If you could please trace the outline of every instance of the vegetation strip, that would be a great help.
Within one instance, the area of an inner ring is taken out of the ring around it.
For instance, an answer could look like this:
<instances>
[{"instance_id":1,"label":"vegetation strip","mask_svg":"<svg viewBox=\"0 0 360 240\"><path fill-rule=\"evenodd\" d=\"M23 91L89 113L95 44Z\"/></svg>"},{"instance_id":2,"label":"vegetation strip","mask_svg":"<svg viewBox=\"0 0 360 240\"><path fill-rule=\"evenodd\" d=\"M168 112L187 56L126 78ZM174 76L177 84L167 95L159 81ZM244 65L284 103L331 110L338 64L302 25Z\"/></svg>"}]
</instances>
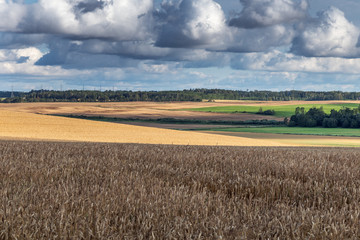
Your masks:
<instances>
[{"instance_id":1,"label":"vegetation strip","mask_svg":"<svg viewBox=\"0 0 360 240\"><path fill-rule=\"evenodd\" d=\"M204 125L208 124L231 125L284 125L283 121L269 120L263 119L265 120L255 120L237 121L215 120L202 120L188 119L166 118L151 119L129 118L119 118L113 117L97 116L75 115L71 115L51 114L51 116L59 116L72 118L92 120L98 121L111 122L150 122L157 123L188 124L204 124Z\"/></svg>"},{"instance_id":2,"label":"vegetation strip","mask_svg":"<svg viewBox=\"0 0 360 240\"><path fill-rule=\"evenodd\" d=\"M332 109L339 110L346 107L351 108L356 108L360 105L356 103L327 104L311 104L289 105L283 105L279 106L274 103L274 105L262 106L248 106L244 105L232 106L208 107L202 108L198 108L182 109L180 110L197 111L203 112L226 113L232 113L236 114L247 113L257 114L259 112L260 108L264 111L269 110L273 110L275 111L274 115L280 117L289 117L295 113L296 108L301 108L303 107L306 111L314 107L318 108L322 107L325 113L330 113Z\"/></svg>"},{"instance_id":3,"label":"vegetation strip","mask_svg":"<svg viewBox=\"0 0 360 240\"><path fill-rule=\"evenodd\" d=\"M195 89L171 91L123 91L125 90L111 91L69 90L65 91L47 90L42 89L40 90L33 90L29 92L6 92L0 91L0 97L6 98L1 101L6 103L25 102L117 102L140 101L152 101L156 102L175 101L193 101L197 102L205 100L210 102L214 99L229 100L251 100L274 101L281 101L302 100L311 101L318 100L322 101L327 100L356 100L360 99L360 92L348 92L334 91L326 92L304 91L282 91L278 92L266 91L249 91L235 90L213 89Z\"/></svg>"}]
</instances>

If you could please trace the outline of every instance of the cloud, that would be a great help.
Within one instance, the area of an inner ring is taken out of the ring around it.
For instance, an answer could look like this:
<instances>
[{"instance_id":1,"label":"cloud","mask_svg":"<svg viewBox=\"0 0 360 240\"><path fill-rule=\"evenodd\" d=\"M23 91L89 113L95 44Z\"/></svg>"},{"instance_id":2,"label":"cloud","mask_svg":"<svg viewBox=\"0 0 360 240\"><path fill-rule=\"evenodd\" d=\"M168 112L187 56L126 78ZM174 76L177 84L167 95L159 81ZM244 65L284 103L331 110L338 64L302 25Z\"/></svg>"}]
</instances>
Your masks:
<instances>
[{"instance_id":1,"label":"cloud","mask_svg":"<svg viewBox=\"0 0 360 240\"><path fill-rule=\"evenodd\" d=\"M226 51L235 52L259 52L268 51L270 48L283 46L287 46L292 43L293 40L296 35L296 30L293 26L285 25L276 25L264 28L246 29L240 29L232 28L232 39L227 42L227 47Z\"/></svg>"},{"instance_id":2,"label":"cloud","mask_svg":"<svg viewBox=\"0 0 360 240\"><path fill-rule=\"evenodd\" d=\"M22 0L0 0L0 76L19 76L30 79L38 78L61 79L87 79L91 85L98 86L97 81L108 81L108 86L112 85L111 81L121 81L122 86L141 88L141 85L151 89L172 88L177 81L179 88L209 85L217 87L248 86L273 88L274 83L283 85L296 83L304 74L311 77L315 73L319 76L324 73L352 76L360 73L360 31L338 8L331 8L322 12L316 17L310 17L308 1L301 0L161 0L130 0L40 0L32 4L23 4ZM225 16L222 6L240 7L241 3L242 7L237 15ZM357 79L346 84L353 84ZM229 71L235 79L230 78Z\"/></svg>"},{"instance_id":3,"label":"cloud","mask_svg":"<svg viewBox=\"0 0 360 240\"><path fill-rule=\"evenodd\" d=\"M7 50L0 50L0 74L18 74L22 75L45 76L72 76L85 73L85 71L81 72L77 70L68 70L64 69L59 66L39 66L33 65L44 55L38 48L32 47L28 47L30 48Z\"/></svg>"},{"instance_id":4,"label":"cloud","mask_svg":"<svg viewBox=\"0 0 360 240\"><path fill-rule=\"evenodd\" d=\"M222 45L223 39L226 38L227 32L225 16L220 5L212 0L183 0L174 4L173 1L166 1L162 3L161 8L156 14L157 19L159 23L159 34L156 42L156 46L163 47L181 48L204 47L214 44L218 45Z\"/></svg>"},{"instance_id":5,"label":"cloud","mask_svg":"<svg viewBox=\"0 0 360 240\"><path fill-rule=\"evenodd\" d=\"M108 38L115 39L119 41L128 40L144 39L149 35L148 27L151 26L152 19L153 0L101 0L97 1L91 0L59 0L53 1L45 0L41 0L36 4L28 5L28 14L18 26L23 32L32 33L61 34L73 39L77 38L81 39L94 38Z\"/></svg>"},{"instance_id":6,"label":"cloud","mask_svg":"<svg viewBox=\"0 0 360 240\"><path fill-rule=\"evenodd\" d=\"M360 30L353 24L346 19L344 13L335 7L332 7L318 14L318 18L311 22L308 22L304 30L294 42L291 51L299 55L311 57L360 57L360 50L357 46L359 39Z\"/></svg>"},{"instance_id":7,"label":"cloud","mask_svg":"<svg viewBox=\"0 0 360 240\"><path fill-rule=\"evenodd\" d=\"M152 41L119 41L121 42L99 40L97 39L88 40L82 41L82 43L79 47L79 51L95 54L102 54L117 55L130 58L137 59L160 59L164 57L169 55L173 50L168 48L161 48L154 46Z\"/></svg>"},{"instance_id":8,"label":"cloud","mask_svg":"<svg viewBox=\"0 0 360 240\"><path fill-rule=\"evenodd\" d=\"M0 0L0 31L17 31L18 29L18 25L25 15L26 13L26 9L24 5L16 3L10 0L11 1L4 0Z\"/></svg>"},{"instance_id":9,"label":"cloud","mask_svg":"<svg viewBox=\"0 0 360 240\"><path fill-rule=\"evenodd\" d=\"M308 4L306 0L240 0L243 6L242 10L237 17L230 19L229 24L231 26L242 28L255 28L271 26L281 24L298 21L303 19L307 17Z\"/></svg>"},{"instance_id":10,"label":"cloud","mask_svg":"<svg viewBox=\"0 0 360 240\"><path fill-rule=\"evenodd\" d=\"M26 34L22 33L4 32L0 32L0 49L16 49L27 48L25 47L40 45L44 43L51 42L51 37L41 34Z\"/></svg>"},{"instance_id":11,"label":"cloud","mask_svg":"<svg viewBox=\"0 0 360 240\"><path fill-rule=\"evenodd\" d=\"M296 72L319 73L332 73L355 74L360 74L360 59L356 58L348 59L350 58L331 57L323 58L298 56L291 53L285 53L275 50L265 53L250 53L235 57L231 60L231 66L236 69L263 71L273 71L277 72L281 71Z\"/></svg>"}]
</instances>

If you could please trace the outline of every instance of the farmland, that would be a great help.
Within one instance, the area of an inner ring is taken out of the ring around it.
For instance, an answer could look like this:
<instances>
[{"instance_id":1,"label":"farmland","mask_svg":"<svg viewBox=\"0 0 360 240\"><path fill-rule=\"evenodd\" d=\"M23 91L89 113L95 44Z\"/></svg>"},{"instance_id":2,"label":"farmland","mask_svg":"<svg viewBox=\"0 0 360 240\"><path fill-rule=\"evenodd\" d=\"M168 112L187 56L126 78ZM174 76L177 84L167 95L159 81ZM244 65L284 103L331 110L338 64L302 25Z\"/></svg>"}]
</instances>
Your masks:
<instances>
[{"instance_id":1,"label":"farmland","mask_svg":"<svg viewBox=\"0 0 360 240\"><path fill-rule=\"evenodd\" d=\"M170 118L183 119L208 120L237 121L242 121L258 119L281 120L283 119L271 116L265 116L250 114L245 114L237 115L225 113L211 113L184 111L180 110L186 108L195 108L211 106L225 106L243 104L245 101L221 101L216 103L208 102L166 102L162 103L146 102L135 102L113 103L31 103L9 104L0 104L0 109L20 112L55 115L96 116L113 117L125 119L153 119Z\"/></svg>"},{"instance_id":2,"label":"farmland","mask_svg":"<svg viewBox=\"0 0 360 240\"><path fill-rule=\"evenodd\" d=\"M244 138L260 140L265 140L282 144L289 144L295 146L310 146L333 147L360 147L360 138L358 137L331 136L321 135L312 135L282 134L266 133L244 132L218 131L206 131L202 130L201 132L210 134L230 136L240 137Z\"/></svg>"},{"instance_id":3,"label":"farmland","mask_svg":"<svg viewBox=\"0 0 360 240\"><path fill-rule=\"evenodd\" d=\"M360 207L358 203L360 196L360 150L352 149L239 147L214 147L92 143L61 143L0 141L0 199L0 239L53 239L57 238L116 239L269 239L359 239Z\"/></svg>"},{"instance_id":4,"label":"farmland","mask_svg":"<svg viewBox=\"0 0 360 240\"><path fill-rule=\"evenodd\" d=\"M292 127L257 127L243 128L215 128L210 130L214 131L233 132L239 132L262 133L283 134L306 135L313 135L334 136L341 136L360 137L360 129L356 129L332 128L314 128Z\"/></svg>"},{"instance_id":5,"label":"farmland","mask_svg":"<svg viewBox=\"0 0 360 240\"><path fill-rule=\"evenodd\" d=\"M178 110L188 107L216 106L253 104L257 107L266 103L232 102L215 103L106 103L77 104L65 103L41 103L1 105L0 118L0 239L222 239L359 239L360 207L358 203L360 196L360 148L343 148L349 146L360 147L360 140L356 137L293 135L297 133L306 133L304 128L242 128L230 125L193 124L164 124L156 122L125 121L130 116L139 116L143 119L157 119L165 116L183 119L198 118L203 113L205 121L217 116L219 120L228 120L243 114L194 112ZM43 114L64 114L123 117L125 122L114 123L45 115ZM172 129L207 128L213 131L177 131ZM289 134L273 134L284 130L294 131ZM347 133L341 129L341 134L357 134L357 129ZM312 134L323 130L311 128ZM260 116L248 113L245 117Z\"/></svg>"},{"instance_id":6,"label":"farmland","mask_svg":"<svg viewBox=\"0 0 360 240\"><path fill-rule=\"evenodd\" d=\"M166 129L138 126L123 124L93 121L60 117L42 115L38 114L0 110L0 138L5 139L20 139L44 141L69 141L92 142L136 143L153 144L168 144L191 145L219 145L242 146L278 146L284 144L275 143L268 141L234 137L224 136L218 136L200 133L170 130Z\"/></svg>"},{"instance_id":7,"label":"farmland","mask_svg":"<svg viewBox=\"0 0 360 240\"><path fill-rule=\"evenodd\" d=\"M329 113L333 109L338 110L345 107L352 108L356 108L360 105L356 103L339 103L337 104L307 104L285 105L269 105L267 104L263 106L256 106L245 105L231 106L207 107L203 108L187 109L186 110L198 112L224 113L247 113L256 114L259 110L260 107L261 107L263 111L270 110L275 110L275 116L280 117L288 117L294 114L296 107L303 107L307 112L311 108L315 107L318 108L322 107L325 113Z\"/></svg>"},{"instance_id":8,"label":"farmland","mask_svg":"<svg viewBox=\"0 0 360 240\"><path fill-rule=\"evenodd\" d=\"M1 118L0 121L6 121L0 125L0 139L12 139L66 141L110 142L129 143L216 145L274 146L279 145L304 146L360 146L357 138L347 139L348 136L359 136L357 129L293 128L255 128L242 124L241 128L233 123L244 121L268 119L282 121L283 117L270 116L248 113L229 113L197 112L189 111L183 109L195 109L207 107L213 108L252 107L257 111L260 107L264 109L278 107L286 108L298 106L323 106L325 110L335 106L358 106L360 101L316 101L312 102L298 101L269 102L261 101L233 101L219 100L215 102L166 102L162 103L146 102L102 103L33 103L11 104L0 104L0 109L16 114L16 120ZM206 137L195 132L163 131L168 129L183 130L216 130L207 133ZM43 115L61 115L84 116L91 120L73 119ZM32 114L30 119L34 118L39 120L24 121L26 114ZM103 122L89 121L103 116ZM314 138L314 134L327 136L325 138ZM231 139L224 140L224 135L234 137ZM172 119L171 122L162 121L162 119ZM216 135L209 137L209 133ZM298 134L312 134L306 136ZM39 118L48 120L44 122ZM251 135L245 135L246 131ZM215 124L210 121L219 122Z\"/></svg>"}]
</instances>

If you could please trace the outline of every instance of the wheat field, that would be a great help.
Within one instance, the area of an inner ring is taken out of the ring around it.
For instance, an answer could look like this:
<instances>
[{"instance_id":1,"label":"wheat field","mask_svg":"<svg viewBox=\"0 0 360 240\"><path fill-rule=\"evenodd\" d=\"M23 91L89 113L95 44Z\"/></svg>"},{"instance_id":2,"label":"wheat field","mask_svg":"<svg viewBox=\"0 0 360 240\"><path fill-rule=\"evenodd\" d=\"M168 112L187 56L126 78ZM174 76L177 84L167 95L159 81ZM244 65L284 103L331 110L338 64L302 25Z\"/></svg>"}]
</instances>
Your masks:
<instances>
[{"instance_id":1,"label":"wheat field","mask_svg":"<svg viewBox=\"0 0 360 240\"><path fill-rule=\"evenodd\" d=\"M38 114L0 110L0 139L42 140L71 141L129 143L160 144L195 145L218 145L241 146L285 146L285 144L264 140L260 140L238 137L226 136L164 129L103 122L42 115Z\"/></svg>"},{"instance_id":2,"label":"wheat field","mask_svg":"<svg viewBox=\"0 0 360 240\"><path fill-rule=\"evenodd\" d=\"M25 142L0 141L0 239L360 239L360 150L354 149L240 147L144 145L134 144L26 142Z\"/></svg>"}]
</instances>

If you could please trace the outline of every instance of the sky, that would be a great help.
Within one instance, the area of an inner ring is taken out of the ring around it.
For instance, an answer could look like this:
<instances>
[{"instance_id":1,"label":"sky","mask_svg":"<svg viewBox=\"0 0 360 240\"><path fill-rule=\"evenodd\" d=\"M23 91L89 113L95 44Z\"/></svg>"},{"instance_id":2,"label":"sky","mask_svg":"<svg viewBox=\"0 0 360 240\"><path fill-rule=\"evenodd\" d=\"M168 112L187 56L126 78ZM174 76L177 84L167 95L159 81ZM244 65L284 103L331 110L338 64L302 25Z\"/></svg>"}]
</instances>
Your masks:
<instances>
[{"instance_id":1,"label":"sky","mask_svg":"<svg viewBox=\"0 0 360 240\"><path fill-rule=\"evenodd\" d=\"M178 90L194 88L214 88L240 90L263 90L360 91L360 0L55 0L0 0L0 90L28 91L35 89L64 90L72 89L101 90Z\"/></svg>"}]
</instances>

